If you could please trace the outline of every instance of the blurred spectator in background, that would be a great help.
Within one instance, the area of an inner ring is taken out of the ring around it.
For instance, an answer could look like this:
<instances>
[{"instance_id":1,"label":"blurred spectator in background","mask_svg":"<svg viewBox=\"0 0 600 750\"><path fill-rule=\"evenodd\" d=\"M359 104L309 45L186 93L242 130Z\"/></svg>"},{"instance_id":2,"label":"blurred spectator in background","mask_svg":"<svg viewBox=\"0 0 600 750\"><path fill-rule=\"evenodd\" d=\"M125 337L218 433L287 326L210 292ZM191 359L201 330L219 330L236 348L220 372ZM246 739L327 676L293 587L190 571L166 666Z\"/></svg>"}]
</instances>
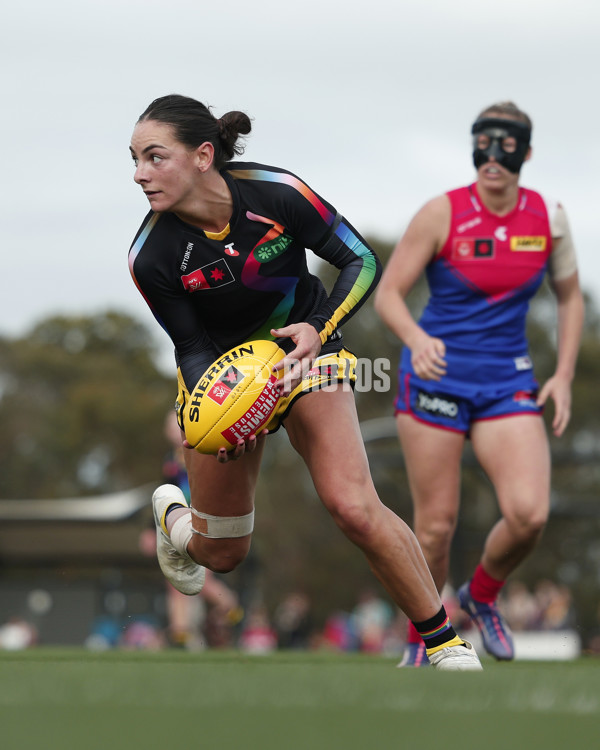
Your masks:
<instances>
[{"instance_id":1,"label":"blurred spectator in background","mask_svg":"<svg viewBox=\"0 0 600 750\"><path fill-rule=\"evenodd\" d=\"M572 603L572 596L568 587L563 584L557 584L550 580L545 579L538 582L535 587L534 593L539 609L539 618L535 629L544 630L561 630L573 628L575 624L575 618Z\"/></svg>"},{"instance_id":2,"label":"blurred spectator in background","mask_svg":"<svg viewBox=\"0 0 600 750\"><path fill-rule=\"evenodd\" d=\"M19 617L15 617L10 619L0 627L0 650L14 651L26 649L37 644L38 638L37 631L33 625L27 621Z\"/></svg>"},{"instance_id":3,"label":"blurred spectator in background","mask_svg":"<svg viewBox=\"0 0 600 750\"><path fill-rule=\"evenodd\" d=\"M269 653L277 649L278 644L276 632L270 621L266 608L261 605L257 605L250 610L244 625L239 642L239 646L244 652L255 654L264 654Z\"/></svg>"},{"instance_id":4,"label":"blurred spectator in background","mask_svg":"<svg viewBox=\"0 0 600 750\"><path fill-rule=\"evenodd\" d=\"M384 640L382 646L382 652L384 655L396 658L403 652L406 644L406 634L408 622L405 614L397 608L392 619L387 628L384 636Z\"/></svg>"},{"instance_id":5,"label":"blurred spectator in background","mask_svg":"<svg viewBox=\"0 0 600 750\"><path fill-rule=\"evenodd\" d=\"M524 631L535 629L540 618L540 609L535 597L524 583L518 580L509 581L500 599L499 605L509 625L514 632Z\"/></svg>"},{"instance_id":6,"label":"blurred spectator in background","mask_svg":"<svg viewBox=\"0 0 600 750\"><path fill-rule=\"evenodd\" d=\"M536 584L533 592L522 582L517 580L509 582L500 601L500 606L507 621L513 631L554 631L571 629L576 626L574 609L572 603L572 596L568 587L563 584L558 584L548 579L543 579Z\"/></svg>"},{"instance_id":7,"label":"blurred spectator in background","mask_svg":"<svg viewBox=\"0 0 600 750\"><path fill-rule=\"evenodd\" d=\"M359 600L352 613L355 633L358 639L358 647L360 651L371 653L380 653L383 649L386 632L393 619L393 611L388 602L379 597L373 589L364 589L360 594Z\"/></svg>"},{"instance_id":8,"label":"blurred spectator in background","mask_svg":"<svg viewBox=\"0 0 600 750\"><path fill-rule=\"evenodd\" d=\"M309 597L304 593L297 591L286 595L276 609L274 615L274 623L278 638L278 645L280 649L303 649L309 646L312 633L311 603Z\"/></svg>"},{"instance_id":9,"label":"blurred spectator in background","mask_svg":"<svg viewBox=\"0 0 600 750\"><path fill-rule=\"evenodd\" d=\"M338 651L353 651L357 649L358 645L358 637L355 628L354 619L350 613L340 610L330 614L326 621L317 645L322 648Z\"/></svg>"},{"instance_id":10,"label":"blurred spectator in background","mask_svg":"<svg viewBox=\"0 0 600 750\"><path fill-rule=\"evenodd\" d=\"M118 642L119 647L128 650L144 650L157 651L162 649L167 645L164 634L161 628L150 618L139 617L134 619L123 629Z\"/></svg>"}]
</instances>

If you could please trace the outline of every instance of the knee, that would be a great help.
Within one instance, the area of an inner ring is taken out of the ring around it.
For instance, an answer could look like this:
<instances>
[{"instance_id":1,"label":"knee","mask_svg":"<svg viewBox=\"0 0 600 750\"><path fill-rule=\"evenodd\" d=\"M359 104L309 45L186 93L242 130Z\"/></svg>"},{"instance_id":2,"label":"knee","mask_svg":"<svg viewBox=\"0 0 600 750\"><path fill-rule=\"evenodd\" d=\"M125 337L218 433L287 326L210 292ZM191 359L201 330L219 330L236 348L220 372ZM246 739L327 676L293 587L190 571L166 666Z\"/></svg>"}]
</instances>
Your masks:
<instances>
[{"instance_id":1,"label":"knee","mask_svg":"<svg viewBox=\"0 0 600 750\"><path fill-rule=\"evenodd\" d=\"M543 532L547 522L548 513L541 509L535 509L529 512L517 512L505 518L506 521L514 536L523 541L535 540L540 537Z\"/></svg>"},{"instance_id":2,"label":"knee","mask_svg":"<svg viewBox=\"0 0 600 750\"><path fill-rule=\"evenodd\" d=\"M360 500L352 500L346 493L334 494L327 497L320 496L323 503L329 512L336 524L347 537L353 541L359 543L361 539L368 536L370 532L371 524L368 511L364 503Z\"/></svg>"},{"instance_id":3,"label":"knee","mask_svg":"<svg viewBox=\"0 0 600 750\"><path fill-rule=\"evenodd\" d=\"M374 532L374 513L369 504L360 500L352 501L347 496L334 502L327 502L326 505L336 524L349 539L360 547L368 546L369 542Z\"/></svg>"},{"instance_id":4,"label":"knee","mask_svg":"<svg viewBox=\"0 0 600 750\"><path fill-rule=\"evenodd\" d=\"M250 548L251 536L234 539L210 539L195 534L187 548L188 553L194 561L216 573L227 573L232 571L240 565L246 557Z\"/></svg>"},{"instance_id":5,"label":"knee","mask_svg":"<svg viewBox=\"0 0 600 750\"><path fill-rule=\"evenodd\" d=\"M415 533L423 550L427 553L428 557L435 557L448 555L456 527L457 520L455 515L443 513L438 515L428 514L423 517L417 515L415 518Z\"/></svg>"}]
</instances>

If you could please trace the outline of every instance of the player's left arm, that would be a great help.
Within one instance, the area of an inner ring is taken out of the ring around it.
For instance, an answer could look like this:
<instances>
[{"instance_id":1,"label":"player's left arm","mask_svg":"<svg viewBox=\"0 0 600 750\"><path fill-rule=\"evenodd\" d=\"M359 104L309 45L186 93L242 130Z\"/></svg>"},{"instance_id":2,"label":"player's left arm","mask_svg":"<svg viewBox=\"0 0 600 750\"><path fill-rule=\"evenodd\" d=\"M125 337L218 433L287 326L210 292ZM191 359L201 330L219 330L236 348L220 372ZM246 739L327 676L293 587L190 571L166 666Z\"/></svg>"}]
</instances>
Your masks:
<instances>
[{"instance_id":1,"label":"player's left arm","mask_svg":"<svg viewBox=\"0 0 600 750\"><path fill-rule=\"evenodd\" d=\"M382 273L382 265L375 253L348 221L338 215L326 240L317 247L311 248L316 255L336 267L339 273L326 303L307 321L315 327L323 344L335 329L346 323L361 307L377 285Z\"/></svg>"},{"instance_id":2,"label":"player's left arm","mask_svg":"<svg viewBox=\"0 0 600 750\"><path fill-rule=\"evenodd\" d=\"M555 411L552 423L553 432L557 436L562 435L569 422L571 414L571 385L574 377L584 320L584 301L580 286L573 244L564 212L561 206L555 220L553 233L556 238L550 261L551 282L557 298L558 331L557 344L558 350L555 374L543 385L538 397L538 404L543 405L550 397L554 401Z\"/></svg>"},{"instance_id":3,"label":"player's left arm","mask_svg":"<svg viewBox=\"0 0 600 750\"><path fill-rule=\"evenodd\" d=\"M314 251L317 255L337 267L340 271L332 290L324 305L305 322L293 324L271 331L275 337L290 337L296 347L274 369L287 368L285 377L280 382L280 387L285 395L307 373L329 335L350 318L361 306L375 287L381 275L381 265L376 255L352 227L341 218L324 244Z\"/></svg>"},{"instance_id":4,"label":"player's left arm","mask_svg":"<svg viewBox=\"0 0 600 750\"><path fill-rule=\"evenodd\" d=\"M289 325L271 332L275 337L290 337L296 346L274 369L287 368L285 378L280 381L280 386L286 394L307 372L328 337L357 311L376 287L382 272L381 263L374 252L356 230L338 213L334 207L314 192L298 178L292 175L288 183L289 190L285 204L286 219L285 224L290 227L294 236L319 257L339 269L339 274L327 299L306 321Z\"/></svg>"}]
</instances>

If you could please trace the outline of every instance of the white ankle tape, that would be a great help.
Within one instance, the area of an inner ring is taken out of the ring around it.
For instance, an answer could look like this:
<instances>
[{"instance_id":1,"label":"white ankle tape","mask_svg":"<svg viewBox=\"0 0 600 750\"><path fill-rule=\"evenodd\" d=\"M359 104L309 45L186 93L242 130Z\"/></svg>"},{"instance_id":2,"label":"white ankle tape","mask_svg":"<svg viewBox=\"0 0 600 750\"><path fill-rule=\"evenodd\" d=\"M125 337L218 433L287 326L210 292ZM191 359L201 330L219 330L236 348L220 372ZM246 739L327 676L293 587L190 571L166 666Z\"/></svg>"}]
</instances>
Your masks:
<instances>
[{"instance_id":1,"label":"white ankle tape","mask_svg":"<svg viewBox=\"0 0 600 750\"><path fill-rule=\"evenodd\" d=\"M176 520L171 529L169 536L171 542L177 551L184 554L187 554L187 547L192 537L192 533L191 514L185 514Z\"/></svg>"},{"instance_id":2,"label":"white ankle tape","mask_svg":"<svg viewBox=\"0 0 600 750\"><path fill-rule=\"evenodd\" d=\"M252 533L254 526L254 510L250 513L246 515L237 517L222 517L203 513L191 508L192 513L200 520L199 524L199 529L193 528L191 532L209 538L234 538L247 536Z\"/></svg>"}]
</instances>

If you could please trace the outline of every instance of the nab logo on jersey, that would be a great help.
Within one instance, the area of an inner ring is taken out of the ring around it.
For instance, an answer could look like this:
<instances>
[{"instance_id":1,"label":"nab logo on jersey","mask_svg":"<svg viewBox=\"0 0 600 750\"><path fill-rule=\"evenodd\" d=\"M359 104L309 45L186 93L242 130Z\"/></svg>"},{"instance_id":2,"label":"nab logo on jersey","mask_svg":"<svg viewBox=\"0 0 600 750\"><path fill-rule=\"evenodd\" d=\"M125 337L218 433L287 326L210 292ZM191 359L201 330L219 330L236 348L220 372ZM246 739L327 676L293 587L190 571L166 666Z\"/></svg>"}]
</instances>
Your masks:
<instances>
[{"instance_id":1,"label":"nab logo on jersey","mask_svg":"<svg viewBox=\"0 0 600 750\"><path fill-rule=\"evenodd\" d=\"M462 239L455 239L452 250L452 260L473 260L494 258L494 246L495 244L493 239L483 239L466 238Z\"/></svg>"}]
</instances>

